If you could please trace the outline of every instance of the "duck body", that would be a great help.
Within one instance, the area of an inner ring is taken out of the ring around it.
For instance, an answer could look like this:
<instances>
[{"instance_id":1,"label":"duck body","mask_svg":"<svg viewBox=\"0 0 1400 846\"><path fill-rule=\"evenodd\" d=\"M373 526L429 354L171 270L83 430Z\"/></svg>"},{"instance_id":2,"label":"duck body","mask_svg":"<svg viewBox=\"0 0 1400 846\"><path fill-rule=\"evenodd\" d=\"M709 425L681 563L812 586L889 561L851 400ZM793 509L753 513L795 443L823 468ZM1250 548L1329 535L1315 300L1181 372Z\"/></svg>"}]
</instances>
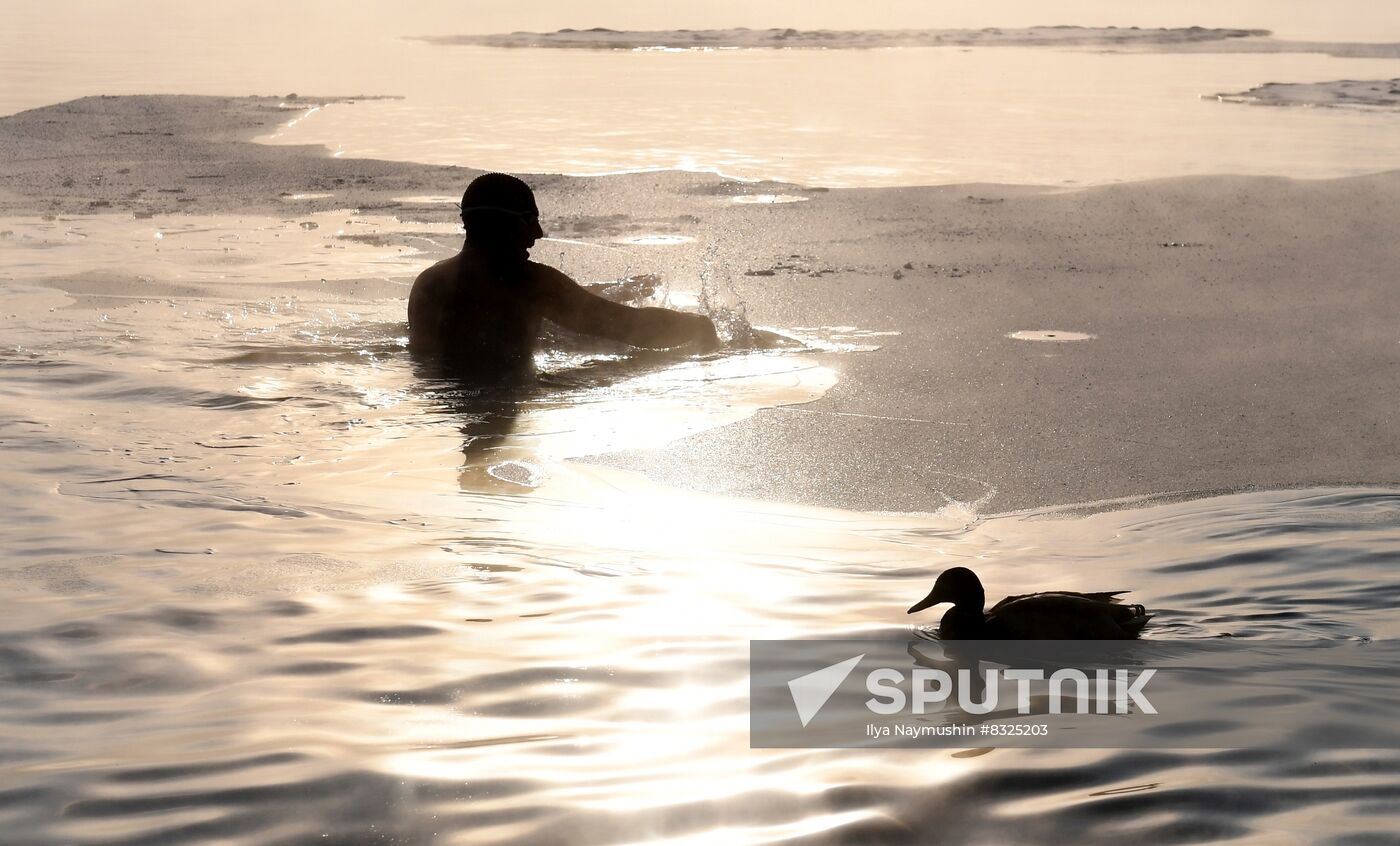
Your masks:
<instances>
[{"instance_id":1,"label":"duck body","mask_svg":"<svg viewBox=\"0 0 1400 846\"><path fill-rule=\"evenodd\" d=\"M909 609L910 614L947 601L954 605L940 621L939 636L944 639L1019 640L1115 640L1136 639L1152 617L1142 605L1121 604L1118 597L1127 591L1082 593L1058 591L1012 596L999 601L988 611L984 611L985 595L980 581L972 571L962 567L949 569L940 575L932 592L922 601Z\"/></svg>"}]
</instances>

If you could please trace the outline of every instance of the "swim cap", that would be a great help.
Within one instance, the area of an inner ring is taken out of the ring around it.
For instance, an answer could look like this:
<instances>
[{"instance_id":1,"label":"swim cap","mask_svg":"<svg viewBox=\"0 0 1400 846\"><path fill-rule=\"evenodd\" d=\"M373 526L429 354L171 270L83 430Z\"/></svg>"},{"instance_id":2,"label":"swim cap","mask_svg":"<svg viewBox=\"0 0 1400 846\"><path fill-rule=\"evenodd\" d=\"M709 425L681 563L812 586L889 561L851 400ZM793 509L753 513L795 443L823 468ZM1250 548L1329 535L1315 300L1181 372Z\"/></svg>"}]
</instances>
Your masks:
<instances>
[{"instance_id":1,"label":"swim cap","mask_svg":"<svg viewBox=\"0 0 1400 846\"><path fill-rule=\"evenodd\" d=\"M473 180L462 195L461 208L463 215L475 211L491 211L502 212L524 217L538 216L538 210L533 193L525 182L511 175L500 173L486 173Z\"/></svg>"}]
</instances>

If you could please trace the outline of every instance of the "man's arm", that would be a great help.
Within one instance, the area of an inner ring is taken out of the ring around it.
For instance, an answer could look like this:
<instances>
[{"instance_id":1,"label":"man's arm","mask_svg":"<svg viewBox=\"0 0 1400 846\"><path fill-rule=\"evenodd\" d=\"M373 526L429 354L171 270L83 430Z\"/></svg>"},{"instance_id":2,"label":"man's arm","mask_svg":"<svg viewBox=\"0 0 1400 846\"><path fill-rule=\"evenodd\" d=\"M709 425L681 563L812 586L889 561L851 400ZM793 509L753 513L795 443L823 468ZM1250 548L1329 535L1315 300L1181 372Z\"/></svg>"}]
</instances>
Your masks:
<instances>
[{"instance_id":1,"label":"man's arm","mask_svg":"<svg viewBox=\"0 0 1400 846\"><path fill-rule=\"evenodd\" d=\"M719 344L713 323L705 316L659 308L635 308L612 302L587 291L563 273L544 265L534 265L544 291L545 317L574 332L603 337L640 347L666 348L695 343L705 348L716 348Z\"/></svg>"}]
</instances>

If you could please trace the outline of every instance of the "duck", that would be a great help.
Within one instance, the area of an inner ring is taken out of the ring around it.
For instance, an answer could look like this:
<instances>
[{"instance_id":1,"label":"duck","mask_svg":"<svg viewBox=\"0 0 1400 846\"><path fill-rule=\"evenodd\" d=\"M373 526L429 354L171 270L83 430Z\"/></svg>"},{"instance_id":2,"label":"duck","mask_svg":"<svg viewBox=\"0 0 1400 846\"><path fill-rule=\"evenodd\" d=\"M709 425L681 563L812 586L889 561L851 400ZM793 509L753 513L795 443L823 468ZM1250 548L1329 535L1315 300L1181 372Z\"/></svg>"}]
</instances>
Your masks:
<instances>
[{"instance_id":1,"label":"duck","mask_svg":"<svg viewBox=\"0 0 1400 846\"><path fill-rule=\"evenodd\" d=\"M1005 597L984 613L985 593L981 581L973 571L964 567L955 567L941 572L928 596L910 608L907 613L912 614L942 603L950 603L954 606L942 616L938 631L941 640L1120 640L1137 639L1152 616L1141 604L1121 604L1118 598L1128 590L1084 593L1055 591Z\"/></svg>"}]
</instances>

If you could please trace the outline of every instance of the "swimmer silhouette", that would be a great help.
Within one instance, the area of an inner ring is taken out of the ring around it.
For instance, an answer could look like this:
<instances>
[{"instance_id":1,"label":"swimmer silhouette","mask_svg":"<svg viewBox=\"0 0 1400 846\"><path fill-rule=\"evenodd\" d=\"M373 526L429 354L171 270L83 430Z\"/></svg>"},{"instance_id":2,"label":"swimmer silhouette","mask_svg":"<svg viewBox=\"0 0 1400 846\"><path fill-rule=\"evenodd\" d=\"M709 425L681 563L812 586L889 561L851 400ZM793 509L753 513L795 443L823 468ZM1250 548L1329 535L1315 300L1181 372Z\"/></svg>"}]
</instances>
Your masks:
<instances>
[{"instance_id":1,"label":"swimmer silhouette","mask_svg":"<svg viewBox=\"0 0 1400 846\"><path fill-rule=\"evenodd\" d=\"M448 374L480 383L518 383L534 377L533 353L544 319L575 332L606 338L639 347L659 349L689 346L710 350L719 344L712 322L703 316L657 308L632 308L595 296L558 270L529 260L528 250L544 236L533 192L521 179L505 174L487 173L471 181L462 198L462 218L466 234L462 252L423 271L414 282L408 302L410 350L417 359L438 363Z\"/></svg>"}]
</instances>

